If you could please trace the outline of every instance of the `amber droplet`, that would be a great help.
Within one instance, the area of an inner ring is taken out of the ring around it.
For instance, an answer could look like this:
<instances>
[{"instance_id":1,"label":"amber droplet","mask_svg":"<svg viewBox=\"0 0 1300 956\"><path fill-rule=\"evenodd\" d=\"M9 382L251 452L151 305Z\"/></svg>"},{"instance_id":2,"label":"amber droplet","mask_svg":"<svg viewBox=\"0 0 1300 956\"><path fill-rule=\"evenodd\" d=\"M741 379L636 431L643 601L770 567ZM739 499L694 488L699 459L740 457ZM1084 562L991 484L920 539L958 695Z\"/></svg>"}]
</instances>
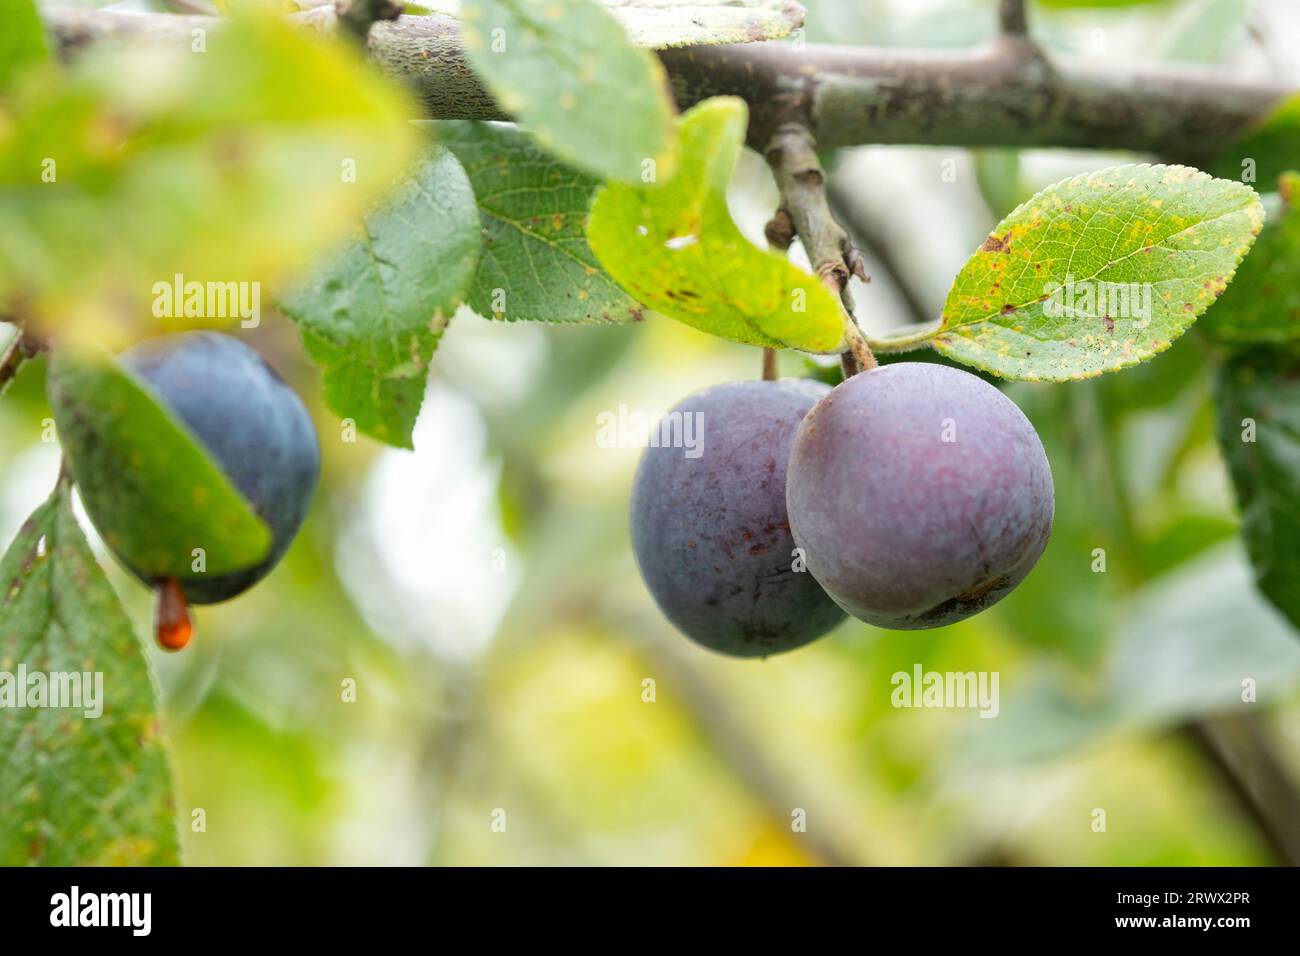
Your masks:
<instances>
[{"instance_id":1,"label":"amber droplet","mask_svg":"<svg viewBox=\"0 0 1300 956\"><path fill-rule=\"evenodd\" d=\"M169 578L161 581L158 588L158 599L156 617L156 636L159 645L166 650L175 651L183 649L189 642L193 633L193 625L189 614L187 601L180 583L176 578Z\"/></svg>"}]
</instances>

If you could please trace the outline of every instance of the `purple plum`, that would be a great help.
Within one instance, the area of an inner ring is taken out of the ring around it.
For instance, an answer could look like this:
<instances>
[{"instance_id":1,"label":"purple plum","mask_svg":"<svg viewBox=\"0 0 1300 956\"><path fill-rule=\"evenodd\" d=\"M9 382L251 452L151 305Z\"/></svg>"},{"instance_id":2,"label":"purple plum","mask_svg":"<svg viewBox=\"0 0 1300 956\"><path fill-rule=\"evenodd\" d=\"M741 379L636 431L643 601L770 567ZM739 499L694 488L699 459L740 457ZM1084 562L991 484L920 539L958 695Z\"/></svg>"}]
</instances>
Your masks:
<instances>
[{"instance_id":1,"label":"purple plum","mask_svg":"<svg viewBox=\"0 0 1300 956\"><path fill-rule=\"evenodd\" d=\"M1020 409L999 390L967 372L935 364L911 362L880 367L849 378L818 403L801 424L790 455L786 500L794 538L815 578L839 605L858 619L886 629L924 629L956 623L996 603L1029 574L1048 543L1054 510L1053 485L1049 463L1037 434Z\"/></svg>"},{"instance_id":2,"label":"purple plum","mask_svg":"<svg viewBox=\"0 0 1300 956\"><path fill-rule=\"evenodd\" d=\"M704 389L683 400L672 412L688 425L698 423L698 447L647 447L639 464L631 499L632 543L643 578L665 616L688 637L709 649L739 657L759 657L790 650L812 641L842 622L844 614L796 559L786 511L786 470L790 446L803 416L830 391L827 386L807 380L737 382Z\"/></svg>"}]
</instances>

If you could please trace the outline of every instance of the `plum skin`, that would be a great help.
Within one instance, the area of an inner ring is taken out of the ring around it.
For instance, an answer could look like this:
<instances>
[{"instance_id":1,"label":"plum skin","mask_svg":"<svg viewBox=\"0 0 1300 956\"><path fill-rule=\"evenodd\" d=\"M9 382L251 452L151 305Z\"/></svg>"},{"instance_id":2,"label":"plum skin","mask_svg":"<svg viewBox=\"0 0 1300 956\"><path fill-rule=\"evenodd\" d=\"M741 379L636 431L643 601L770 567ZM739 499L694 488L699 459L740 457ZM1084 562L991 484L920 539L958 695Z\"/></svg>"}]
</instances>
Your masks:
<instances>
[{"instance_id":1,"label":"plum skin","mask_svg":"<svg viewBox=\"0 0 1300 956\"><path fill-rule=\"evenodd\" d=\"M664 615L688 637L711 650L737 657L759 657L790 650L814 640L840 623L845 616L806 570L794 571L794 546L785 509L785 473L790 446L802 417L830 390L825 385L805 380L736 382L708 388L684 399L673 411L701 415L702 454L691 459L681 447L646 447L636 472L630 504L632 544L643 579Z\"/></svg>"},{"instance_id":2,"label":"plum skin","mask_svg":"<svg viewBox=\"0 0 1300 956\"><path fill-rule=\"evenodd\" d=\"M144 341L122 354L121 361L185 425L270 529L273 542L263 562L241 571L180 578L186 598L192 603L214 603L235 597L266 576L284 554L304 519L320 474L320 448L311 419L300 398L256 351L234 337L207 330L169 335ZM130 570L146 584L155 585L154 577L131 564L129 556L119 555Z\"/></svg>"},{"instance_id":3,"label":"plum skin","mask_svg":"<svg viewBox=\"0 0 1300 956\"><path fill-rule=\"evenodd\" d=\"M1052 475L1040 439L1020 409L998 390L970 373L936 364L912 362L889 365L858 374L835 388L803 421L791 451L786 500L795 541L805 552L809 569L833 599L858 619L886 629L921 629L953 624L991 606L1015 588L1030 572L1047 545L1054 511Z\"/></svg>"}]
</instances>

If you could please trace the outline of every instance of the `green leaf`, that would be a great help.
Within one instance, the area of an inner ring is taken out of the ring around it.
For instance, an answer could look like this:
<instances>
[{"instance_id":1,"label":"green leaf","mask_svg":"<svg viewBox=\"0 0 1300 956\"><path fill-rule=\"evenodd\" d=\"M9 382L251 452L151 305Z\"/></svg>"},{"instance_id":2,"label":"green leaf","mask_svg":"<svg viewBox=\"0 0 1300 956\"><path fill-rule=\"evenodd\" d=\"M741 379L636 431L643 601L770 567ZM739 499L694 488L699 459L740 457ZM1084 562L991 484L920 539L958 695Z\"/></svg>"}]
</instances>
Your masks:
<instances>
[{"instance_id":1,"label":"green leaf","mask_svg":"<svg viewBox=\"0 0 1300 956\"><path fill-rule=\"evenodd\" d=\"M0 312L17 301L40 324L91 343L116 346L157 331L155 287L181 274L186 282L238 282L268 291L308 264L312 255L345 233L361 212L388 190L417 147L418 135L408 124L415 109L408 95L337 40L318 38L293 29L271 11L245 11L206 35L206 52L191 52L190 44L108 45L88 51L71 71L25 87L0 109ZM226 315L201 317L167 316L169 326L229 323L247 317Z\"/></svg>"},{"instance_id":2,"label":"green leaf","mask_svg":"<svg viewBox=\"0 0 1300 956\"><path fill-rule=\"evenodd\" d=\"M467 302L478 314L499 319L571 323L616 323L640 319L640 308L601 267L584 234L591 200L600 182L557 161L537 148L524 132L513 126L465 121L432 123L438 140L457 156L469 177L479 209L484 246Z\"/></svg>"},{"instance_id":3,"label":"green leaf","mask_svg":"<svg viewBox=\"0 0 1300 956\"><path fill-rule=\"evenodd\" d=\"M208 574L226 573L256 566L266 555L271 545L271 534L236 488L182 423L165 409L149 387L116 362L64 353L54 355L47 376L48 394L68 466L86 506L105 542L146 576L191 578L194 548L204 549Z\"/></svg>"},{"instance_id":4,"label":"green leaf","mask_svg":"<svg viewBox=\"0 0 1300 956\"><path fill-rule=\"evenodd\" d=\"M666 182L636 185L612 182L598 193L592 208L587 238L600 261L614 278L639 301L661 313L719 337L754 345L794 348L812 352L838 352L844 327L840 305L817 279L796 268L784 258L753 246L734 224L727 209L726 190L740 152L748 118L744 102L730 97L709 99L682 116L679 127L681 159L676 175Z\"/></svg>"},{"instance_id":5,"label":"green leaf","mask_svg":"<svg viewBox=\"0 0 1300 956\"><path fill-rule=\"evenodd\" d=\"M1216 176L1251 183L1273 183L1286 172L1300 169L1300 93L1282 101L1269 116L1220 153L1212 167L1212 171Z\"/></svg>"},{"instance_id":6,"label":"green leaf","mask_svg":"<svg viewBox=\"0 0 1300 956\"><path fill-rule=\"evenodd\" d=\"M1235 344L1280 343L1300 338L1300 215L1294 209L1293 202L1300 199L1300 174L1290 173L1281 179L1282 205L1279 215L1272 216L1264 228L1252 252L1241 265L1232 284L1201 322L1201 329L1220 341Z\"/></svg>"},{"instance_id":7,"label":"green leaf","mask_svg":"<svg viewBox=\"0 0 1300 956\"><path fill-rule=\"evenodd\" d=\"M649 167L666 176L673 165L673 117L675 112L663 67L650 51L632 46L618 22L596 0L470 0L462 5L464 43L471 63L502 107L530 128L540 146L598 177L638 180Z\"/></svg>"},{"instance_id":8,"label":"green leaf","mask_svg":"<svg viewBox=\"0 0 1300 956\"><path fill-rule=\"evenodd\" d=\"M411 448L411 432L423 398L428 364L444 329L470 286L480 249L479 220L470 183L453 153L438 147L421 159L393 195L379 208L365 216L359 235L317 265L309 279L282 302L280 307L300 325L308 352L323 369L326 397L331 407L366 433L391 444Z\"/></svg>"},{"instance_id":9,"label":"green leaf","mask_svg":"<svg viewBox=\"0 0 1300 956\"><path fill-rule=\"evenodd\" d=\"M44 29L37 10L35 0L0 0L0 23L4 23L4 28L0 33L0 92L9 89L17 76L32 65L48 59L48 49Z\"/></svg>"},{"instance_id":10,"label":"green leaf","mask_svg":"<svg viewBox=\"0 0 1300 956\"><path fill-rule=\"evenodd\" d=\"M5 591L0 613L0 701L9 693L23 694L0 707L0 866L177 865L179 852L172 779L155 692L143 650L113 590L95 560L74 517L68 485L62 481L51 497L29 518L0 562ZM27 695L37 675L58 675L58 685L83 688L79 706L45 707L15 707L16 700L34 703ZM26 671L26 687L16 684L20 667Z\"/></svg>"},{"instance_id":11,"label":"green leaf","mask_svg":"<svg viewBox=\"0 0 1300 956\"><path fill-rule=\"evenodd\" d=\"M1214 179L1186 166L1120 166L1071 178L1049 187L1006 217L959 272L945 303L941 324L933 342L938 350L961 362L1006 378L1053 381L1086 378L1139 363L1166 349L1221 294L1261 228L1264 214L1257 194L1243 184Z\"/></svg>"},{"instance_id":12,"label":"green leaf","mask_svg":"<svg viewBox=\"0 0 1300 956\"><path fill-rule=\"evenodd\" d=\"M1234 485L1242 516L1242 532L1260 589L1295 625L1300 626L1300 358L1265 349L1255 349L1232 357L1220 368L1217 382L1218 438Z\"/></svg>"}]
</instances>

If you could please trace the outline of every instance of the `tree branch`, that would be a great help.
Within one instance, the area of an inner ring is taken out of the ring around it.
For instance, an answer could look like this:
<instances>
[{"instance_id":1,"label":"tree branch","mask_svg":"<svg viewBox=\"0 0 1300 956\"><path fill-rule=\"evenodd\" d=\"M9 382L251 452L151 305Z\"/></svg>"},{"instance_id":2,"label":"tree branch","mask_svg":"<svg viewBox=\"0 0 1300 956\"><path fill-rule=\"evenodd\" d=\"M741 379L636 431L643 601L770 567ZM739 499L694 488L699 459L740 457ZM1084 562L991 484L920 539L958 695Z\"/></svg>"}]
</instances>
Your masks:
<instances>
[{"instance_id":1,"label":"tree branch","mask_svg":"<svg viewBox=\"0 0 1300 956\"><path fill-rule=\"evenodd\" d=\"M336 0L334 9L340 29L364 45L373 24L379 21L394 21L402 14L403 4L394 0Z\"/></svg>"},{"instance_id":2,"label":"tree branch","mask_svg":"<svg viewBox=\"0 0 1300 956\"><path fill-rule=\"evenodd\" d=\"M854 205L853 196L833 171L827 185L827 196L832 214L844 225L852 241L875 261L892 282L909 313L909 324L917 326L931 322L934 317L929 314L916 284L908 279L885 230L879 227Z\"/></svg>"},{"instance_id":3,"label":"tree branch","mask_svg":"<svg viewBox=\"0 0 1300 956\"><path fill-rule=\"evenodd\" d=\"M1002 33L1009 36L1027 36L1028 29L1025 0L1000 0L999 7L999 28Z\"/></svg>"},{"instance_id":4,"label":"tree branch","mask_svg":"<svg viewBox=\"0 0 1300 956\"><path fill-rule=\"evenodd\" d=\"M773 824L783 830L791 825L793 809L804 808L812 824L796 839L810 855L823 866L865 866L871 864L845 845L847 828L834 822L838 818L832 807L817 806L817 796L793 781L768 755L757 737L692 660L680 638L664 639L660 628L641 625L637 619L616 620L610 632L623 636L654 670L660 688L692 717L708 744L767 813Z\"/></svg>"},{"instance_id":5,"label":"tree branch","mask_svg":"<svg viewBox=\"0 0 1300 956\"><path fill-rule=\"evenodd\" d=\"M811 132L798 122L787 122L778 127L766 147L764 155L774 175L781 198L781 206L767 230L770 243L777 224L789 223L800 240L816 273L823 283L841 301L845 322L845 336L852 362L845 361L845 375L875 367L877 363L853 316L853 304L849 289L849 277L854 274L869 282L862 255L851 243L847 234L833 216L828 205L824 172L819 161Z\"/></svg>"},{"instance_id":6,"label":"tree branch","mask_svg":"<svg viewBox=\"0 0 1300 956\"><path fill-rule=\"evenodd\" d=\"M870 143L966 146L1068 147L1141 151L1200 165L1264 118L1294 89L1285 85L1243 82L1223 72L1161 66L1132 70L1048 61L1024 37L1000 35L990 46L965 51L915 51L811 45L801 48L779 42L659 50L680 107L685 108L713 95L734 95L745 99L751 111L750 143L761 150L782 122L800 117L822 149ZM465 59L456 21L440 16L405 17L373 25L367 43L374 60L412 86L430 118L508 119L486 92ZM87 45L111 38L170 38L187 43L194 27L219 28L220 18L47 7L42 13L62 55L68 58ZM337 15L331 6L291 15L293 20L324 33L337 28Z\"/></svg>"},{"instance_id":7,"label":"tree branch","mask_svg":"<svg viewBox=\"0 0 1300 956\"><path fill-rule=\"evenodd\" d=\"M1228 794L1279 863L1291 866L1300 866L1300 795L1264 731L1258 717L1251 715L1221 715L1190 722L1184 726L1184 732L1213 768Z\"/></svg>"}]
</instances>

